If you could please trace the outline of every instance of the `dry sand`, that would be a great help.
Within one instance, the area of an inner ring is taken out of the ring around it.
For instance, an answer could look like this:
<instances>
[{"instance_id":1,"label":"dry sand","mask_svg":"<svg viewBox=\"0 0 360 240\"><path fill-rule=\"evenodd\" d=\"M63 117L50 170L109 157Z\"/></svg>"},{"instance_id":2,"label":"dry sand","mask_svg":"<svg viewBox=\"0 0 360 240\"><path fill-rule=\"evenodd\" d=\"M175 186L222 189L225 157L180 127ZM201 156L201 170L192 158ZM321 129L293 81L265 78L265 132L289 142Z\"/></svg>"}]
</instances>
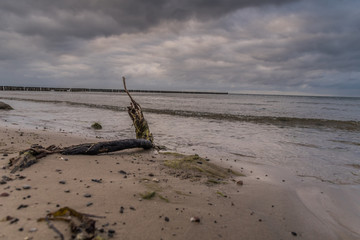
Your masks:
<instances>
[{"instance_id":1,"label":"dry sand","mask_svg":"<svg viewBox=\"0 0 360 240\"><path fill-rule=\"evenodd\" d=\"M258 171L251 172L249 167L245 167L244 172L247 176L227 179L225 184L206 185L203 180L183 179L172 174L172 170L163 165L164 160L174 158L174 156L161 154L153 150L136 149L95 156L63 156L55 154L42 159L36 164L13 175L6 169L1 169L0 175L12 178L0 186L0 194L9 195L0 198L0 239L60 239L56 233L48 227L45 222L37 222L38 218L45 217L47 213L53 212L62 207L68 206L80 212L105 217L95 218L97 229L103 231L102 236L106 239L252 239L359 239L359 234L355 227L359 220L355 214L352 226L343 226L344 221L335 221L326 215L326 195L317 186L307 185L300 187L290 181L282 181L269 173ZM17 155L19 151L28 148L31 144L36 143L46 146L53 144L65 146L98 140L77 138L64 134L41 131L25 131L3 128L0 131L0 166L5 166L9 159ZM55 226L65 235L65 239L70 239L70 229L66 223L54 222ZM142 199L141 194L151 191L156 191L155 197L149 200ZM198 217L201 222L191 222L190 217ZM8 215L19 221L5 221ZM108 237L109 229L115 231L112 237ZM236 184L239 180L243 181L243 185Z\"/></svg>"}]
</instances>

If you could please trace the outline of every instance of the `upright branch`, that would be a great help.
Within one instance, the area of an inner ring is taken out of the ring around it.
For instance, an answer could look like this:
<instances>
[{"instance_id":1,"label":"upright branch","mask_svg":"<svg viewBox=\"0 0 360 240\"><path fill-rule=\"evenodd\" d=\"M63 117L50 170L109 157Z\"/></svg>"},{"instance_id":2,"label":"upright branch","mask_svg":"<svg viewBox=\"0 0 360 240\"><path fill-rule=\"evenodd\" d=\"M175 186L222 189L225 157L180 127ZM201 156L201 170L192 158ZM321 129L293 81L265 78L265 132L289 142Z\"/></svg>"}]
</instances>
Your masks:
<instances>
[{"instance_id":1,"label":"upright branch","mask_svg":"<svg viewBox=\"0 0 360 240\"><path fill-rule=\"evenodd\" d=\"M133 122L134 128L135 126L136 138L139 139L144 139L148 140L153 143L153 137L151 132L150 131L148 124L143 115L142 110L140 106L132 97L127 89L126 84L125 77L123 77L124 90L125 90L131 101L130 106L127 107L128 111L128 113Z\"/></svg>"}]
</instances>

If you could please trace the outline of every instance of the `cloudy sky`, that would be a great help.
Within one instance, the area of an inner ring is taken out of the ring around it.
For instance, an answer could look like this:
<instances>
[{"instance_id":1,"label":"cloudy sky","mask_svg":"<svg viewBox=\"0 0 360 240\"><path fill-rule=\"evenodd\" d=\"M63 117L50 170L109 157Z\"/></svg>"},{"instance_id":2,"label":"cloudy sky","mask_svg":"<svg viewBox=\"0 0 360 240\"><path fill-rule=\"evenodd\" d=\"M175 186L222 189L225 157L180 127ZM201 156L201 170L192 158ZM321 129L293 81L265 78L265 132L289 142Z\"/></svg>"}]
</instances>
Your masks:
<instances>
[{"instance_id":1,"label":"cloudy sky","mask_svg":"<svg viewBox=\"0 0 360 240\"><path fill-rule=\"evenodd\" d=\"M59 1L37 0L0 0L0 85L100 88L122 88L121 77L126 75L129 89L164 90L186 90L223 91L249 93L315 94L324 95L360 96L360 0L137 0L63 0Z\"/></svg>"}]
</instances>

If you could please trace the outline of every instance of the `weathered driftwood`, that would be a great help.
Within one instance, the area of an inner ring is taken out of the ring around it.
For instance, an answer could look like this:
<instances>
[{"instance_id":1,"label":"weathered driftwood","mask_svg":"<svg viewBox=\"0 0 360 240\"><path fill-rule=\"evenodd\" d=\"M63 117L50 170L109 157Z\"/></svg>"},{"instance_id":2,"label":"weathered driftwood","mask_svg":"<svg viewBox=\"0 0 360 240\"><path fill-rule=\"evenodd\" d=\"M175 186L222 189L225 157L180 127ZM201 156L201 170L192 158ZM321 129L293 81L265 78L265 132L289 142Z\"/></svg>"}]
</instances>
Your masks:
<instances>
[{"instance_id":1,"label":"weathered driftwood","mask_svg":"<svg viewBox=\"0 0 360 240\"><path fill-rule=\"evenodd\" d=\"M132 97L126 87L125 77L123 77L124 90L128 95L131 101L130 106L127 107L128 111L128 113L133 122L134 128L135 126L136 138L139 139L146 139L152 142L153 142L153 137L152 133L151 133L147 122L143 115L143 114L142 110L140 106Z\"/></svg>"},{"instance_id":2,"label":"weathered driftwood","mask_svg":"<svg viewBox=\"0 0 360 240\"><path fill-rule=\"evenodd\" d=\"M52 145L46 148L40 145L32 145L31 148L25 150L20 152L18 156L9 160L8 167L11 171L11 173L15 173L16 171L24 169L38 162L38 160L50 154L58 153L64 155L94 155L118 151L126 149L138 148L149 149L153 147L153 144L149 140L141 139L125 139L123 140L118 140L105 142L91 143L82 144L61 148Z\"/></svg>"},{"instance_id":3,"label":"weathered driftwood","mask_svg":"<svg viewBox=\"0 0 360 240\"><path fill-rule=\"evenodd\" d=\"M126 149L137 148L149 149L153 147L153 145L149 140L143 139L126 139L124 140L118 140L106 142L90 143L77 145L64 148L61 152L61 154L66 155L80 155L78 154L87 155L96 155L98 154L111 152L118 151Z\"/></svg>"},{"instance_id":4,"label":"weathered driftwood","mask_svg":"<svg viewBox=\"0 0 360 240\"><path fill-rule=\"evenodd\" d=\"M134 124L136 135L136 139L128 139L94 143L90 143L75 145L63 148L52 145L46 148L36 144L31 146L30 148L20 152L18 157L10 159L7 167L11 169L11 173L15 173L16 171L21 170L30 166L37 162L40 159L50 154L58 153L64 155L77 155L81 154L86 155L95 155L103 153L107 153L127 149L138 148L149 149L154 147L153 141L153 137L149 129L148 124L144 117L140 106L132 97L126 87L125 78L123 76L123 82L125 91L130 98L131 104L128 108L128 112Z\"/></svg>"}]
</instances>

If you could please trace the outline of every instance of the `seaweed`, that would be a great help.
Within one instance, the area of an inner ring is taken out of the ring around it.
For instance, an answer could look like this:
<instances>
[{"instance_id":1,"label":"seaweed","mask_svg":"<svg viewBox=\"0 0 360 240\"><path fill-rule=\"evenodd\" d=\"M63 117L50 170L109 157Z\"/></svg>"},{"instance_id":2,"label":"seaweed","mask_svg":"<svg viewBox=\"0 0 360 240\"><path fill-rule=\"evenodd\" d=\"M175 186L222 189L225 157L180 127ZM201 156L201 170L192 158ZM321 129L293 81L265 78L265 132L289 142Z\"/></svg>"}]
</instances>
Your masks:
<instances>
[{"instance_id":1,"label":"seaweed","mask_svg":"<svg viewBox=\"0 0 360 240\"><path fill-rule=\"evenodd\" d=\"M203 158L196 154L194 155L184 155L177 153L172 153L169 152L161 154L167 155L171 155L176 158L169 160L164 160L163 165L176 171L177 171L177 175L180 175L186 178L189 178L189 174L193 180L199 177L205 177L208 179L207 183L214 184L222 183L224 179L226 179L232 176L245 176L244 174L237 172L233 170L221 167L209 162L208 160Z\"/></svg>"},{"instance_id":2,"label":"seaweed","mask_svg":"<svg viewBox=\"0 0 360 240\"><path fill-rule=\"evenodd\" d=\"M99 217L99 216L81 213L69 207L64 207L52 213L47 214L45 218L39 218L38 220L39 222L43 221L47 222L49 227L59 235L60 239L64 239L64 235L55 227L51 221L61 221L66 222L69 224L72 234L71 239L84 240L89 240L95 237L96 231L95 224L97 222L89 217ZM98 240L99 239L103 239L99 236L96 236Z\"/></svg>"},{"instance_id":3,"label":"seaweed","mask_svg":"<svg viewBox=\"0 0 360 240\"><path fill-rule=\"evenodd\" d=\"M140 194L142 198L143 199L147 199L148 200L153 198L154 196L155 198L156 192L154 191L152 192L147 192L144 194Z\"/></svg>"},{"instance_id":4,"label":"seaweed","mask_svg":"<svg viewBox=\"0 0 360 240\"><path fill-rule=\"evenodd\" d=\"M102 129L102 125L100 123L96 122L92 124L91 127L92 128L96 130L98 130Z\"/></svg>"},{"instance_id":5,"label":"seaweed","mask_svg":"<svg viewBox=\"0 0 360 240\"><path fill-rule=\"evenodd\" d=\"M226 198L227 198L227 195L226 195L219 191L215 192L220 196Z\"/></svg>"},{"instance_id":6,"label":"seaweed","mask_svg":"<svg viewBox=\"0 0 360 240\"><path fill-rule=\"evenodd\" d=\"M168 198L165 197L160 194L158 194L159 198L164 201L168 203L170 202Z\"/></svg>"}]
</instances>

